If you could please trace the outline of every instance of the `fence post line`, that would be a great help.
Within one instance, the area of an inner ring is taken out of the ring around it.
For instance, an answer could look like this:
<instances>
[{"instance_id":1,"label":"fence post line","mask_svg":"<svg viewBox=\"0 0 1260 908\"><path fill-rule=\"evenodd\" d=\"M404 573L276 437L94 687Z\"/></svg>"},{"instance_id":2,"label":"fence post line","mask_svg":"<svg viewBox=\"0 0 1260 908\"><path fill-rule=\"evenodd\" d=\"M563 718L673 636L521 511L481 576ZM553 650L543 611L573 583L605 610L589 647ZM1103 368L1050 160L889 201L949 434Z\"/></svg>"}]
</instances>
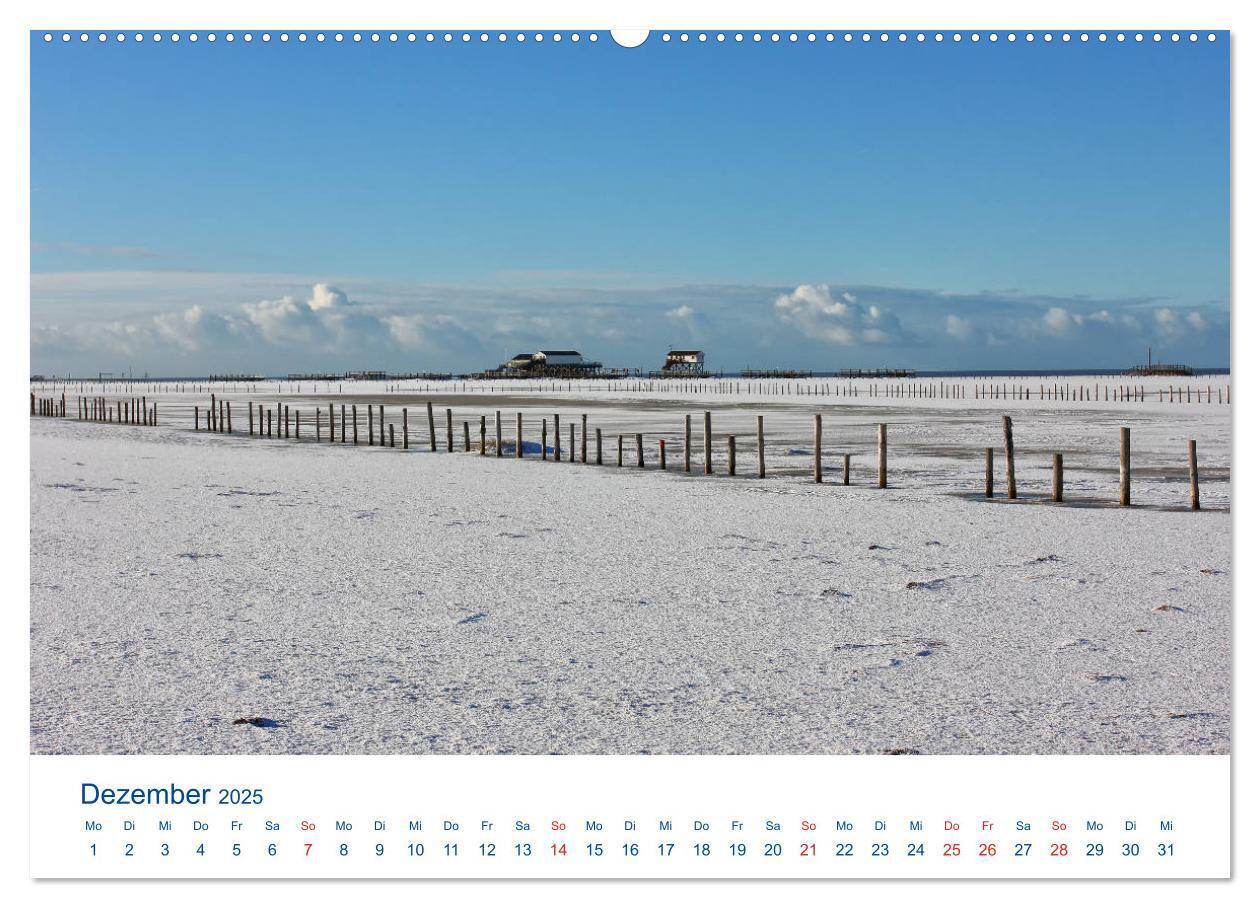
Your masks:
<instances>
[{"instance_id":1,"label":"fence post line","mask_svg":"<svg viewBox=\"0 0 1260 908\"><path fill-rule=\"evenodd\" d=\"M757 447L758 469L758 478L765 479L764 433L763 428L763 415L757 415Z\"/></svg>"},{"instance_id":2,"label":"fence post line","mask_svg":"<svg viewBox=\"0 0 1260 908\"><path fill-rule=\"evenodd\" d=\"M822 483L822 419L821 414L814 414L814 440L813 463L813 481L816 483Z\"/></svg>"},{"instance_id":3,"label":"fence post line","mask_svg":"<svg viewBox=\"0 0 1260 908\"><path fill-rule=\"evenodd\" d=\"M686 413L684 425L684 439L683 468L685 473L691 473L691 415Z\"/></svg>"},{"instance_id":4,"label":"fence post line","mask_svg":"<svg viewBox=\"0 0 1260 908\"><path fill-rule=\"evenodd\" d=\"M524 444L523 433L523 415L519 410L516 415L516 432L515 455L517 459L523 458L523 448Z\"/></svg>"},{"instance_id":5,"label":"fence post line","mask_svg":"<svg viewBox=\"0 0 1260 908\"><path fill-rule=\"evenodd\" d=\"M1015 453L1011 416L1003 416L1003 436L1006 465L1007 497L1011 500L1017 499L1017 493L1015 473Z\"/></svg>"},{"instance_id":6,"label":"fence post line","mask_svg":"<svg viewBox=\"0 0 1260 908\"><path fill-rule=\"evenodd\" d=\"M990 447L985 448L985 482L984 489L986 498L993 498L994 490L994 482L993 459L994 449Z\"/></svg>"},{"instance_id":7,"label":"fence post line","mask_svg":"<svg viewBox=\"0 0 1260 908\"><path fill-rule=\"evenodd\" d=\"M1190 509L1196 511L1200 510L1199 481L1197 458L1197 443L1195 439L1190 439L1188 443L1188 453L1190 488Z\"/></svg>"},{"instance_id":8,"label":"fence post line","mask_svg":"<svg viewBox=\"0 0 1260 908\"><path fill-rule=\"evenodd\" d=\"M1063 459L1061 453L1054 453L1052 459L1052 500L1055 502L1063 502Z\"/></svg>"},{"instance_id":9,"label":"fence post line","mask_svg":"<svg viewBox=\"0 0 1260 908\"><path fill-rule=\"evenodd\" d=\"M430 447L431 452L436 452L437 448L436 443L436 436L432 401L426 402ZM499 443L496 438L496 447L499 448ZM496 414L496 421L499 419Z\"/></svg>"},{"instance_id":10,"label":"fence post line","mask_svg":"<svg viewBox=\"0 0 1260 908\"><path fill-rule=\"evenodd\" d=\"M704 415L703 432L704 436L703 440L704 452L704 475L712 475L712 440L711 411L705 410Z\"/></svg>"},{"instance_id":11,"label":"fence post line","mask_svg":"<svg viewBox=\"0 0 1260 908\"><path fill-rule=\"evenodd\" d=\"M1130 429L1126 427L1120 427L1120 479L1119 502L1121 506L1129 506L1131 502L1130 447Z\"/></svg>"},{"instance_id":12,"label":"fence post line","mask_svg":"<svg viewBox=\"0 0 1260 908\"><path fill-rule=\"evenodd\" d=\"M887 424L880 423L878 429L878 484L881 489L887 487Z\"/></svg>"}]
</instances>

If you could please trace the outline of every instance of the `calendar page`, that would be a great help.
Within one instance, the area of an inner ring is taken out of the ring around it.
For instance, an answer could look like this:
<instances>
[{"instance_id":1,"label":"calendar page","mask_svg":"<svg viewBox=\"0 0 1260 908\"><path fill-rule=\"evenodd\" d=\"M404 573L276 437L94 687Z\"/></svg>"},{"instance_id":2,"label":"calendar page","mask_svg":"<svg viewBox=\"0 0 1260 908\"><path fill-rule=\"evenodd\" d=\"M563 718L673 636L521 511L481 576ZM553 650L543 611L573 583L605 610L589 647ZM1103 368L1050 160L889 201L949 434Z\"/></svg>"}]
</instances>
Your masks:
<instances>
[{"instance_id":1,"label":"calendar page","mask_svg":"<svg viewBox=\"0 0 1260 908\"><path fill-rule=\"evenodd\" d=\"M351 9L338 21L278 16L261 28L230 21L34 21L21 36L29 66L29 874L37 880L1229 879L1231 872L1232 633L1231 30L1188 11L1176 28L982 25L941 11L914 27L846 27L833 9L815 20L627 29L514 14L491 28L369 18L356 27Z\"/></svg>"}]
</instances>

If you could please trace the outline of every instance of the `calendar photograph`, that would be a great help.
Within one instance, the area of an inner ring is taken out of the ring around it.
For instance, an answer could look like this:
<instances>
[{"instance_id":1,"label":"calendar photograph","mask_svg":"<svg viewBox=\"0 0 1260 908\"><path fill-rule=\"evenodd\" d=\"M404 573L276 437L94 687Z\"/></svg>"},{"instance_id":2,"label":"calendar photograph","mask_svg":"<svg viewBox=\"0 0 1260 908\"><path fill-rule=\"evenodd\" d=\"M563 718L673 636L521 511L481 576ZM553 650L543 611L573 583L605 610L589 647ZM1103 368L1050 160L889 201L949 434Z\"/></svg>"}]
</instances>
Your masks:
<instances>
[{"instance_id":1,"label":"calendar photograph","mask_svg":"<svg viewBox=\"0 0 1260 908\"><path fill-rule=\"evenodd\" d=\"M903 765L938 756L1215 756L1231 754L1233 404L1230 331L1230 36L1228 31L982 31L35 30L30 33L29 751L35 756L866 756Z\"/></svg>"}]
</instances>

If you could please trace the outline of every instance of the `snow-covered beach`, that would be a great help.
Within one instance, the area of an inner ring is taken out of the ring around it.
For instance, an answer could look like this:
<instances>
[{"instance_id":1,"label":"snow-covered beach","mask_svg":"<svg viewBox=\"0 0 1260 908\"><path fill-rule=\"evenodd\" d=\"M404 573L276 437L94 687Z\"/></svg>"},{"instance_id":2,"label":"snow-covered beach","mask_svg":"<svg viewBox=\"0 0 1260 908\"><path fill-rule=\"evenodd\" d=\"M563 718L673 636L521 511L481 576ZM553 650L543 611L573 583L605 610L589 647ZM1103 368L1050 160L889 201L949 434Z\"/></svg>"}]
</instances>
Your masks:
<instances>
[{"instance_id":1,"label":"snow-covered beach","mask_svg":"<svg viewBox=\"0 0 1260 908\"><path fill-rule=\"evenodd\" d=\"M477 389L357 384L352 391L308 385L217 389L234 404L234 434L192 432L192 405L205 406L210 392L157 390L159 427L77 422L72 389L69 419L31 419L32 751L43 753L1227 753L1230 747L1230 405L1145 401L862 397L741 390ZM411 407L411 450L314 442L313 408L351 400L385 405L390 424ZM463 453L462 425L500 410L508 441L520 410L531 450L524 460ZM1021 500L982 497L982 449L1001 448L1000 415L1014 417ZM304 410L302 440L247 436L245 401ZM682 414L692 414L698 466L701 412L713 411L715 476L680 470ZM583 415L603 433L605 467L568 462L567 429ZM1132 428L1134 508L1115 507L1118 427ZM1186 510L1186 441L1198 440L1203 511ZM644 434L649 470L614 467L616 435L625 435L629 465L635 432ZM875 425L889 425L889 489L874 488ZM538 457L541 423L561 415L562 463ZM810 482L813 414L824 414L824 484ZM1051 452L1065 455L1065 504L1048 503ZM767 477L755 478L755 416L765 416ZM438 410L439 453L430 453L424 402ZM737 478L726 477L726 436L738 436ZM456 455L445 453L445 408L453 408ZM840 485L840 455L853 455L852 485ZM666 439L668 470L656 469L656 440ZM1227 376L1175 382L1219 389Z\"/></svg>"}]
</instances>

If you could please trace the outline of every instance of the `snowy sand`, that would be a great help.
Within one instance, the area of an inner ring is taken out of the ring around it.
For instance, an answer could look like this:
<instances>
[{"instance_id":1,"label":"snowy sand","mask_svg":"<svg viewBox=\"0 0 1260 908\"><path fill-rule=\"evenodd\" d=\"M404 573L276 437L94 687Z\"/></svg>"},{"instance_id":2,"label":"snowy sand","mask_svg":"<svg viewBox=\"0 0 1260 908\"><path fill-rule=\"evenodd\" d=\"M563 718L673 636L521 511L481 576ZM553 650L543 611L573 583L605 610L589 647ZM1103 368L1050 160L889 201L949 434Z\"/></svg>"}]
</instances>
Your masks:
<instances>
[{"instance_id":1,"label":"snowy sand","mask_svg":"<svg viewBox=\"0 0 1260 908\"><path fill-rule=\"evenodd\" d=\"M32 751L43 753L882 753L1228 753L1230 704L1229 406L996 403L791 401L753 403L738 397L715 408L716 432L741 432L740 479L680 475L674 457L682 409L628 399L564 402L564 424L582 411L605 428L605 458L618 431L670 438L670 472L444 454L193 433L184 425L138 428L31 419ZM1015 414L1023 502L980 498L977 451L1001 441L993 431L997 412ZM1133 425L1136 509L1113 508L1116 426ZM810 413L827 404L827 483L807 482ZM871 488L872 424L890 421L892 489ZM1205 511L1185 511L1185 438L1199 438ZM769 479L750 478L749 420L767 413ZM1068 452L1068 506L1044 503L1050 450ZM507 437L515 436L513 400L465 403L457 422L502 406ZM857 451L853 487L837 485L836 453ZM527 438L560 403L539 400L527 419ZM264 727L232 724L242 717L265 717ZM725 470L724 436L714 461Z\"/></svg>"}]
</instances>

